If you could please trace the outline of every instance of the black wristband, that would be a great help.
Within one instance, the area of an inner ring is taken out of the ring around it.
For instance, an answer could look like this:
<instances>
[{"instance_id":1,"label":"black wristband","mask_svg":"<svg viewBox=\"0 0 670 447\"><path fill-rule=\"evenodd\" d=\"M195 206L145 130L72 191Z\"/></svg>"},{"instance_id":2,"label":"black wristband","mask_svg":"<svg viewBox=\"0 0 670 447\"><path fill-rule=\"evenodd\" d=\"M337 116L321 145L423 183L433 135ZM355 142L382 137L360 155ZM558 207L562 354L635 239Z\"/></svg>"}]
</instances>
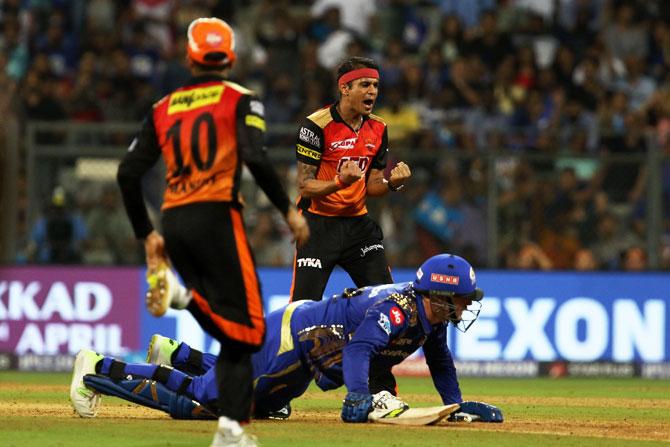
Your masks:
<instances>
[{"instance_id":1,"label":"black wristband","mask_svg":"<svg viewBox=\"0 0 670 447\"><path fill-rule=\"evenodd\" d=\"M395 192L400 190L406 185L402 184L396 187L392 186L392 185L388 180L384 179L384 181L387 185L388 189L392 192Z\"/></svg>"}]
</instances>

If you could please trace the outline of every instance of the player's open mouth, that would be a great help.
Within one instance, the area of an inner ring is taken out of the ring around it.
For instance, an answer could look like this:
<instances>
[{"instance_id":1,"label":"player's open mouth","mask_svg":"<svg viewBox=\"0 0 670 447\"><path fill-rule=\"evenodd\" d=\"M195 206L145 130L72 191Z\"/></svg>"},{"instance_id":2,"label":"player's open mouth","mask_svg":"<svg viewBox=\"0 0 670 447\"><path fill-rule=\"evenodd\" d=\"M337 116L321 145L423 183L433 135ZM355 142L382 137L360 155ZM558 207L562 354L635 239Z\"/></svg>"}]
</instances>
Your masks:
<instances>
[{"instance_id":1,"label":"player's open mouth","mask_svg":"<svg viewBox=\"0 0 670 447\"><path fill-rule=\"evenodd\" d=\"M373 106L375 101L372 99L366 99L362 101L364 102L362 103L366 106L364 107L371 109Z\"/></svg>"}]
</instances>

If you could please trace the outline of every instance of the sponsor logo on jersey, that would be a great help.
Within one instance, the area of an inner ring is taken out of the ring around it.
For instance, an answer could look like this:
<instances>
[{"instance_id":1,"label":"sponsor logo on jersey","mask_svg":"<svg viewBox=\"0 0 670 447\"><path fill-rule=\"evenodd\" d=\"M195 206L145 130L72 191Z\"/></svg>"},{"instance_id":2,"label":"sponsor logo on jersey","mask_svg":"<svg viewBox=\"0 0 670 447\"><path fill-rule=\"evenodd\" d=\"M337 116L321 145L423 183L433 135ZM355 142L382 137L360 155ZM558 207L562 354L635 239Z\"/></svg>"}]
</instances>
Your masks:
<instances>
[{"instance_id":1,"label":"sponsor logo on jersey","mask_svg":"<svg viewBox=\"0 0 670 447\"><path fill-rule=\"evenodd\" d=\"M384 248L382 244L376 244L372 245L361 248L361 257L363 257L369 252L375 250L383 250Z\"/></svg>"},{"instance_id":2,"label":"sponsor logo on jersey","mask_svg":"<svg viewBox=\"0 0 670 447\"><path fill-rule=\"evenodd\" d=\"M316 258L299 258L301 259L297 259L297 266L300 267L308 267L321 269L322 265L320 259Z\"/></svg>"},{"instance_id":3,"label":"sponsor logo on jersey","mask_svg":"<svg viewBox=\"0 0 670 447\"><path fill-rule=\"evenodd\" d=\"M224 85L215 85L215 86L199 88L183 91L174 92L170 97L169 104L167 113L170 114L192 110L201 107L218 103L220 100L224 89Z\"/></svg>"},{"instance_id":4,"label":"sponsor logo on jersey","mask_svg":"<svg viewBox=\"0 0 670 447\"><path fill-rule=\"evenodd\" d=\"M389 315L391 323L395 326L399 326L399 325L403 324L405 318L403 312L397 307L395 306L390 309Z\"/></svg>"},{"instance_id":5,"label":"sponsor logo on jersey","mask_svg":"<svg viewBox=\"0 0 670 447\"><path fill-rule=\"evenodd\" d=\"M431 273L431 282L435 282L445 284L454 285L458 285L459 283L459 278L458 276L454 276L435 273Z\"/></svg>"},{"instance_id":6,"label":"sponsor logo on jersey","mask_svg":"<svg viewBox=\"0 0 670 447\"><path fill-rule=\"evenodd\" d=\"M321 154L317 151L311 149L299 144L297 144L297 153L304 156L317 160L321 160Z\"/></svg>"},{"instance_id":7,"label":"sponsor logo on jersey","mask_svg":"<svg viewBox=\"0 0 670 447\"><path fill-rule=\"evenodd\" d=\"M372 150L376 147L375 140L368 138L366 138L364 142L366 148Z\"/></svg>"},{"instance_id":8,"label":"sponsor logo on jersey","mask_svg":"<svg viewBox=\"0 0 670 447\"><path fill-rule=\"evenodd\" d=\"M357 137L351 137L353 138L348 138L343 140L331 142L330 145L330 149L333 150L341 149L345 150L349 149L353 149L356 143L357 139Z\"/></svg>"},{"instance_id":9,"label":"sponsor logo on jersey","mask_svg":"<svg viewBox=\"0 0 670 447\"><path fill-rule=\"evenodd\" d=\"M380 312L378 323L382 330L389 336L391 332L391 328L389 319L385 314L381 313Z\"/></svg>"},{"instance_id":10,"label":"sponsor logo on jersey","mask_svg":"<svg viewBox=\"0 0 670 447\"><path fill-rule=\"evenodd\" d=\"M254 115L249 114L245 116L245 124L248 126L257 128L264 132L266 129L266 125L265 120L261 117Z\"/></svg>"},{"instance_id":11,"label":"sponsor logo on jersey","mask_svg":"<svg viewBox=\"0 0 670 447\"><path fill-rule=\"evenodd\" d=\"M264 116L264 106L262 102L258 100L251 100L250 103L250 109L251 113L258 115L262 117Z\"/></svg>"},{"instance_id":12,"label":"sponsor logo on jersey","mask_svg":"<svg viewBox=\"0 0 670 447\"><path fill-rule=\"evenodd\" d=\"M321 145L319 136L311 130L305 127L301 127L299 133L299 139L311 145L315 146L319 146Z\"/></svg>"}]
</instances>

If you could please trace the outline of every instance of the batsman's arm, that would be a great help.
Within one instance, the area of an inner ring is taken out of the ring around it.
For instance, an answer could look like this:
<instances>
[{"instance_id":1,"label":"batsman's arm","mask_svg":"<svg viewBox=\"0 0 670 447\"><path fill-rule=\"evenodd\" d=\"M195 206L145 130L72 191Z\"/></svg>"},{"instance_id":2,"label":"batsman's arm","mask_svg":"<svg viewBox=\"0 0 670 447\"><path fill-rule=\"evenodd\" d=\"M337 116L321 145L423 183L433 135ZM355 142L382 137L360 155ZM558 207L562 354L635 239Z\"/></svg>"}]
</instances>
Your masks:
<instances>
[{"instance_id":1,"label":"batsman's arm","mask_svg":"<svg viewBox=\"0 0 670 447\"><path fill-rule=\"evenodd\" d=\"M357 328L353 337L343 350L343 374L345 386L349 392L369 393L368 381L369 375L369 367L372 357L387 347L391 341L404 331L408 324L409 318L394 302L384 301L368 309L363 320Z\"/></svg>"},{"instance_id":2,"label":"batsman's arm","mask_svg":"<svg viewBox=\"0 0 670 447\"><path fill-rule=\"evenodd\" d=\"M454 362L446 342L446 331L447 325L443 324L440 328L433 331L428 337L423 347L427 364L429 368L434 385L441 397L445 405L462 402L462 398Z\"/></svg>"}]
</instances>

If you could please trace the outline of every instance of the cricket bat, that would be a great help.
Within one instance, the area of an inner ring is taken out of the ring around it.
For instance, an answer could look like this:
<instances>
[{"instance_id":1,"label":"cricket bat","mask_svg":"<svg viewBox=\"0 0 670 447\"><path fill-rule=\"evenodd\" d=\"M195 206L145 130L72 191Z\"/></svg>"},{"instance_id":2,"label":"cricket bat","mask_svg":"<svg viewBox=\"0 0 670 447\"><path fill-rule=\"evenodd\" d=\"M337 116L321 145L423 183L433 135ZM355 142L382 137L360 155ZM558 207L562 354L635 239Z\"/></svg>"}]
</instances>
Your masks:
<instances>
[{"instance_id":1,"label":"cricket bat","mask_svg":"<svg viewBox=\"0 0 670 447\"><path fill-rule=\"evenodd\" d=\"M380 409L376 409L368 415L368 420L372 422L379 423L416 426L429 425L434 424L447 417L456 411L460 408L459 404L450 404L450 405L392 410Z\"/></svg>"}]
</instances>

